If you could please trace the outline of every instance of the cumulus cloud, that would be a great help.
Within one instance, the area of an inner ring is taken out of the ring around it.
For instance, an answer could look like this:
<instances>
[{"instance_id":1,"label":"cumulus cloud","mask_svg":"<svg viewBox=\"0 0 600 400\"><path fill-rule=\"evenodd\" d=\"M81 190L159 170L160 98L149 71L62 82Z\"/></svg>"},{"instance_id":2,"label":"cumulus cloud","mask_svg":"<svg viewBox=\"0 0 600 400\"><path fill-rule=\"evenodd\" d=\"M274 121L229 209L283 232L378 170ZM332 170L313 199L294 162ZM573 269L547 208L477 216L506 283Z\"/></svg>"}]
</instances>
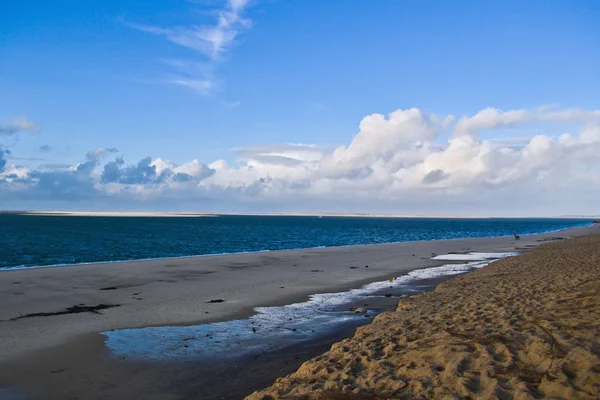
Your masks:
<instances>
[{"instance_id":1,"label":"cumulus cloud","mask_svg":"<svg viewBox=\"0 0 600 400\"><path fill-rule=\"evenodd\" d=\"M152 158L148 157L139 161L136 165L132 165L124 167L125 162L124 162L123 158L117 158L116 161L110 162L104 166L103 172L101 176L101 183L107 183L116 182L126 184L136 184L159 183L163 178L163 174L157 175L156 170L156 166L151 165Z\"/></svg>"},{"instance_id":2,"label":"cumulus cloud","mask_svg":"<svg viewBox=\"0 0 600 400\"><path fill-rule=\"evenodd\" d=\"M218 211L346 211L454 214L461 211L468 214L520 212L542 214L593 213L600 193L600 122L595 111L574 111L543 108L503 112L495 109L485 109L471 116L461 117L452 127L456 133L444 141L442 133L452 122L448 116L437 116L415 108L395 111L388 115L374 114L366 116L359 124L358 131L347 144L332 149L303 144L279 144L259 145L235 150L236 162L217 160L207 164L197 160L179 164L151 156L130 164L122 156L105 162L102 158L115 154L117 149L103 148L90 151L81 163L70 167L58 166L30 170L7 163L4 153L0 153L0 197L17 196L32 198L70 198L143 199L147 202L168 199L173 206L185 204L194 209L205 210L209 204ZM481 139L479 131L511 126L518 130L522 124L554 119L583 122L579 131L556 136L540 134L528 139L520 137L518 147L499 137Z\"/></svg>"},{"instance_id":3,"label":"cumulus cloud","mask_svg":"<svg viewBox=\"0 0 600 400\"><path fill-rule=\"evenodd\" d=\"M415 150L415 155L429 145L437 138L436 121L419 109L413 108L408 110L396 110L387 117L381 114L372 114L362 119L359 126L359 131L348 146L343 145L337 148L329 155L323 158L318 170L319 175L324 178L364 178L373 174L378 175L384 166L391 168L394 172L414 163L416 159L406 152Z\"/></svg>"},{"instance_id":4,"label":"cumulus cloud","mask_svg":"<svg viewBox=\"0 0 600 400\"><path fill-rule=\"evenodd\" d=\"M34 170L16 165L5 165L4 171L0 171L0 199L11 200L20 205L30 202L50 202L63 201L71 204L82 201L93 201L103 196L105 192L97 189L93 173L96 162L89 160L78 165L61 168L55 165L46 165Z\"/></svg>"},{"instance_id":5,"label":"cumulus cloud","mask_svg":"<svg viewBox=\"0 0 600 400\"><path fill-rule=\"evenodd\" d=\"M190 88L201 94L208 94L217 86L213 75L216 65L231 48L235 43L238 36L252 26L252 19L243 16L250 0L227 0L223 8L214 11L216 21L209 25L182 26L170 28L165 28L157 26L131 23L125 23L130 27L137 30L164 37L174 44L188 48L200 53L206 57L208 61L204 63L193 62L185 60L170 60L164 61L178 70L182 74L166 80L170 83Z\"/></svg>"},{"instance_id":6,"label":"cumulus cloud","mask_svg":"<svg viewBox=\"0 0 600 400\"><path fill-rule=\"evenodd\" d=\"M124 185L141 185L198 181L207 178L215 172L205 165L195 160L191 162L178 166L159 158L154 160L150 157L146 157L134 165L126 165L122 157L118 157L115 161L107 163L104 167L99 180L103 183L116 183Z\"/></svg>"}]
</instances>

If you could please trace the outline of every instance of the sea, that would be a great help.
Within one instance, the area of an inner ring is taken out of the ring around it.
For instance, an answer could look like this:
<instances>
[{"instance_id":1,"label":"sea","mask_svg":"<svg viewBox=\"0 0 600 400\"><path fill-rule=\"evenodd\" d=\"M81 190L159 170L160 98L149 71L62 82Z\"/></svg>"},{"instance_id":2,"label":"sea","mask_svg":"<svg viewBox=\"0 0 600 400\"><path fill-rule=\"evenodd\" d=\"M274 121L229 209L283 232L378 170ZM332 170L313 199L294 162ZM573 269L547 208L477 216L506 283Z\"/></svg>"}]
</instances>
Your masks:
<instances>
[{"instance_id":1,"label":"sea","mask_svg":"<svg viewBox=\"0 0 600 400\"><path fill-rule=\"evenodd\" d=\"M513 218L393 218L282 216L243 216L225 215L213 217L109 217L87 216L47 216L0 213L0 269L29 268L78 264L221 254L388 243L412 241L504 236L516 233L521 235L556 231L572 227L591 225L592 221L587 219Z\"/></svg>"}]
</instances>

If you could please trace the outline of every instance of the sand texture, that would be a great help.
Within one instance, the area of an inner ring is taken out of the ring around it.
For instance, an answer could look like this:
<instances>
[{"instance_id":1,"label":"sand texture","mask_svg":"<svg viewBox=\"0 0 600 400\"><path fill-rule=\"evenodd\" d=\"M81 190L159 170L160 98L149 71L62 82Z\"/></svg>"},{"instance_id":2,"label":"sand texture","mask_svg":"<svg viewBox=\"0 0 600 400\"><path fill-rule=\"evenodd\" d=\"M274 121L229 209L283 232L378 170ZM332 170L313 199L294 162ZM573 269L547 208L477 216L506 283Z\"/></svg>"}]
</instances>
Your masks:
<instances>
[{"instance_id":1,"label":"sand texture","mask_svg":"<svg viewBox=\"0 0 600 400\"><path fill-rule=\"evenodd\" d=\"M339 338L351 336L353 332L344 332L334 339L323 337L314 341L298 343L294 349L273 350L260 357L242 357L237 353L216 363L179 360L142 362L131 357L113 357L99 332L117 329L160 326L193 325L244 318L254 314L254 307L284 305L306 301L311 294L341 292L360 287L364 284L406 274L413 270L444 265L449 261L431 259L437 255L468 252L505 252L522 251L563 238L600 232L600 224L544 234L524 235L518 241L511 237L481 238L412 242L388 244L165 259L46 268L0 271L0 399L12 394L33 400L72 399L129 399L162 400L169 399L236 400L272 383L276 376L283 376L297 369L303 361L320 354ZM219 298L224 302L211 303Z\"/></svg>"},{"instance_id":2,"label":"sand texture","mask_svg":"<svg viewBox=\"0 0 600 400\"><path fill-rule=\"evenodd\" d=\"M369 325L358 329L354 337L333 345L330 351L303 364L297 372L277 380L272 387L248 396L248 400L267 399L419 399L425 398L461 399L599 399L600 392L600 235L590 235L546 244L522 255L502 260L470 274L459 276L442 284L432 293L422 294L400 303L396 312L381 314Z\"/></svg>"}]
</instances>

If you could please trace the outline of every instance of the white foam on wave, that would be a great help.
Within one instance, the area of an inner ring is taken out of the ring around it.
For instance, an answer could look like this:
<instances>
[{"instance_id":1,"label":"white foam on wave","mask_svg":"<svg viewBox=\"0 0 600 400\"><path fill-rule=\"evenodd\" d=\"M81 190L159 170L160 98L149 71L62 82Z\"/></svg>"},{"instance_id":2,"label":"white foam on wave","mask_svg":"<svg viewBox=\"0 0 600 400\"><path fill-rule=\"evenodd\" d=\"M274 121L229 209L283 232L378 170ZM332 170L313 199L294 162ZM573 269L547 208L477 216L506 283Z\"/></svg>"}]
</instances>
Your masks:
<instances>
[{"instance_id":1,"label":"white foam on wave","mask_svg":"<svg viewBox=\"0 0 600 400\"><path fill-rule=\"evenodd\" d=\"M450 261L476 261L495 260L501 258L517 255L519 253L511 252L498 253L472 252L461 254L454 253L436 256L432 258L433 260Z\"/></svg>"},{"instance_id":2,"label":"white foam on wave","mask_svg":"<svg viewBox=\"0 0 600 400\"><path fill-rule=\"evenodd\" d=\"M239 351L252 352L263 351L274 343L292 343L309 339L320 332L343 323L364 319L362 315L343 310L343 306L368 297L383 290L397 288L411 282L460 274L482 267L497 259L509 256L516 253L469 253L477 260L459 264L451 264L415 270L389 281L375 282L344 292L316 294L310 296L308 301L275 307L256 307L254 315L246 319L190 326L166 327L152 327L136 329L128 329L102 332L107 337L106 344L116 355L147 359L176 359L197 358L203 355L214 356L226 351ZM448 256L466 256L452 254Z\"/></svg>"},{"instance_id":3,"label":"white foam on wave","mask_svg":"<svg viewBox=\"0 0 600 400\"><path fill-rule=\"evenodd\" d=\"M348 291L344 292L317 294L311 295L307 302L297 303L280 307L259 307L255 309L258 314L265 313L281 312L286 313L294 313L294 310L303 309L309 310L314 309L325 309L330 308L351 302L356 299L378 291L384 289L404 285L410 282L420 280L430 279L464 273L474 269L480 268L488 264L492 261L502 258L516 255L519 253L478 253L475 252L467 254L451 254L433 257L434 260L470 261L462 264L448 264L440 266L420 269L411 271L405 275L397 277L392 281L384 281L374 282L357 289L352 289ZM464 257L459 258L455 256Z\"/></svg>"}]
</instances>

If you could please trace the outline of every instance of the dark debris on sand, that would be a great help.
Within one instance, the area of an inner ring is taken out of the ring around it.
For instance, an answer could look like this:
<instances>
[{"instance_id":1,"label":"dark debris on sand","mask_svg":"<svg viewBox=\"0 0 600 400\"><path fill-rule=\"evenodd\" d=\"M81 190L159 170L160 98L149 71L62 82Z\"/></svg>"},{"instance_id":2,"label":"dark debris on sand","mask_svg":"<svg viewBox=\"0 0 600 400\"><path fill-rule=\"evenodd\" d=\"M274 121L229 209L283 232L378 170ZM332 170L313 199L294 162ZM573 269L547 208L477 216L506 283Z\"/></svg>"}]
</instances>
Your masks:
<instances>
[{"instance_id":1,"label":"dark debris on sand","mask_svg":"<svg viewBox=\"0 0 600 400\"><path fill-rule=\"evenodd\" d=\"M54 312L47 312L33 313L19 316L5 321L14 321L26 318L39 317L55 316L60 315L72 314L83 313L87 312L97 314L102 314L98 311L121 306L120 304L101 304L94 306L88 306L81 304L69 307L62 311Z\"/></svg>"}]
</instances>

